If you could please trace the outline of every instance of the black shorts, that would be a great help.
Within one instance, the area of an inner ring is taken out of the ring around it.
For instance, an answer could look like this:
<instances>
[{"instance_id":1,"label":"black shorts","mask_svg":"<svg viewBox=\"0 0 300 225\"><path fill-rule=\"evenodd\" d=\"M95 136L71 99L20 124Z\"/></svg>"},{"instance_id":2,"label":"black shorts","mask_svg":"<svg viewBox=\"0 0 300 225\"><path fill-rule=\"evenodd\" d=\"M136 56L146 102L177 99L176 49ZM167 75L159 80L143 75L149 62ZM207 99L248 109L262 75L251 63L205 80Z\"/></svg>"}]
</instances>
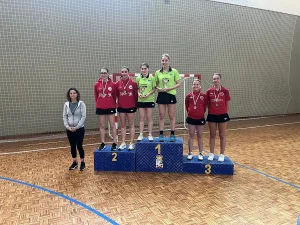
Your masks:
<instances>
[{"instance_id":1,"label":"black shorts","mask_svg":"<svg viewBox=\"0 0 300 225\"><path fill-rule=\"evenodd\" d=\"M137 105L138 108L155 108L155 103L153 102L138 102Z\"/></svg>"},{"instance_id":2,"label":"black shorts","mask_svg":"<svg viewBox=\"0 0 300 225\"><path fill-rule=\"evenodd\" d=\"M106 115L115 114L116 113L116 109L113 108L109 109L104 109L96 108L96 114L99 115Z\"/></svg>"},{"instance_id":3,"label":"black shorts","mask_svg":"<svg viewBox=\"0 0 300 225\"><path fill-rule=\"evenodd\" d=\"M222 123L230 121L229 115L227 113L225 114L218 115L208 114L207 116L207 120L205 121L209 122Z\"/></svg>"},{"instance_id":4,"label":"black shorts","mask_svg":"<svg viewBox=\"0 0 300 225\"><path fill-rule=\"evenodd\" d=\"M175 104L177 103L176 96L165 92L159 92L157 98L156 103L161 104Z\"/></svg>"},{"instance_id":5,"label":"black shorts","mask_svg":"<svg viewBox=\"0 0 300 225\"><path fill-rule=\"evenodd\" d=\"M187 117L186 120L187 123L191 125L205 125L206 122L204 118L200 119L193 119L189 117Z\"/></svg>"},{"instance_id":6,"label":"black shorts","mask_svg":"<svg viewBox=\"0 0 300 225\"><path fill-rule=\"evenodd\" d=\"M119 113L134 113L138 110L137 109L136 107L130 108L124 108L118 107L117 110Z\"/></svg>"}]
</instances>

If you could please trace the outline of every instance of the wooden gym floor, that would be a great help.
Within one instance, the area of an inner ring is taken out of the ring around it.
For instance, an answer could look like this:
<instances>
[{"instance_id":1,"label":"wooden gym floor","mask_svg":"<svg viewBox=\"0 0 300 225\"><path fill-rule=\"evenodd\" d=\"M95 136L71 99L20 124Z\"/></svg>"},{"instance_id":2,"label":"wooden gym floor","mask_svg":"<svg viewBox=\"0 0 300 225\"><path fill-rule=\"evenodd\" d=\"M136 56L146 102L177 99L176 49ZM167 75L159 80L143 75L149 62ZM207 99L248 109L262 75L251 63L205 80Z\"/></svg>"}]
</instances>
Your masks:
<instances>
[{"instance_id":1,"label":"wooden gym floor","mask_svg":"<svg viewBox=\"0 0 300 225\"><path fill-rule=\"evenodd\" d=\"M245 224L284 224L291 225L296 224L300 211L300 115L287 116L253 119L249 120L232 120L228 125L226 154L235 162L235 176L223 176L164 173L93 172L93 152L98 145L99 139L94 135L86 135L85 144L87 169L82 172L78 170L72 171L67 170L72 162L66 137L47 140L4 142L0 142L0 158L1 162L0 177L0 224L8 225L13 224L59 224L63 225L74 224L156 224L234 224L238 225ZM184 138L184 151L187 152L187 131L179 131L175 134ZM207 127L203 138L205 150L209 150ZM220 152L217 145L216 153Z\"/></svg>"}]
</instances>

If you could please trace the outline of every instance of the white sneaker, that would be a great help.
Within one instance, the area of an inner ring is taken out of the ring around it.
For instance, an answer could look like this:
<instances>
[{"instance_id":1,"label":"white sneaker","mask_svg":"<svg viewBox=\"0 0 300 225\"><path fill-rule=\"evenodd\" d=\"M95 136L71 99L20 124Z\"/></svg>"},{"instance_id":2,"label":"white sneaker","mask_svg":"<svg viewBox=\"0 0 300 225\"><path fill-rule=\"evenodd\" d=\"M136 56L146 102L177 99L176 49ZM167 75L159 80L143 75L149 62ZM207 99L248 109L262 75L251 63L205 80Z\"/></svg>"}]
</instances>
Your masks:
<instances>
[{"instance_id":1,"label":"white sneaker","mask_svg":"<svg viewBox=\"0 0 300 225\"><path fill-rule=\"evenodd\" d=\"M200 152L198 156L198 160L202 161L203 159L203 154Z\"/></svg>"},{"instance_id":2,"label":"white sneaker","mask_svg":"<svg viewBox=\"0 0 300 225\"><path fill-rule=\"evenodd\" d=\"M218 160L220 162L224 162L224 160L225 156L222 154L220 154Z\"/></svg>"},{"instance_id":3,"label":"white sneaker","mask_svg":"<svg viewBox=\"0 0 300 225\"><path fill-rule=\"evenodd\" d=\"M129 144L128 150L134 150L135 146L132 142Z\"/></svg>"},{"instance_id":4,"label":"white sneaker","mask_svg":"<svg viewBox=\"0 0 300 225\"><path fill-rule=\"evenodd\" d=\"M214 157L214 154L213 153L209 153L208 161L209 159L209 161L213 161Z\"/></svg>"},{"instance_id":5,"label":"white sneaker","mask_svg":"<svg viewBox=\"0 0 300 225\"><path fill-rule=\"evenodd\" d=\"M119 146L118 150L122 150L126 148L126 143L124 142Z\"/></svg>"},{"instance_id":6,"label":"white sneaker","mask_svg":"<svg viewBox=\"0 0 300 225\"><path fill-rule=\"evenodd\" d=\"M137 139L137 141L142 141L143 139L144 138L142 133L141 132Z\"/></svg>"},{"instance_id":7,"label":"white sneaker","mask_svg":"<svg viewBox=\"0 0 300 225\"><path fill-rule=\"evenodd\" d=\"M193 155L191 151L187 156L187 159L190 160L193 158Z\"/></svg>"},{"instance_id":8,"label":"white sneaker","mask_svg":"<svg viewBox=\"0 0 300 225\"><path fill-rule=\"evenodd\" d=\"M153 136L150 134L149 133L148 139L151 143L153 140Z\"/></svg>"}]
</instances>

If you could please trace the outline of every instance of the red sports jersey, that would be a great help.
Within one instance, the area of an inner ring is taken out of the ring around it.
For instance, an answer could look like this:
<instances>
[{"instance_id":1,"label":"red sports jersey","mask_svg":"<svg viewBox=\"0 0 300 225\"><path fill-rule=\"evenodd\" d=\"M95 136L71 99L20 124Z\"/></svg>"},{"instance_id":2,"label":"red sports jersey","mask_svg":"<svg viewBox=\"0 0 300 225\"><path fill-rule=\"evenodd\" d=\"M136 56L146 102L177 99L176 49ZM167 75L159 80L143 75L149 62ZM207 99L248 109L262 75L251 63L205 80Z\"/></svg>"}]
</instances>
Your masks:
<instances>
[{"instance_id":1,"label":"red sports jersey","mask_svg":"<svg viewBox=\"0 0 300 225\"><path fill-rule=\"evenodd\" d=\"M186 110L188 114L188 117L194 119L203 119L206 109L206 94L202 92L197 92L193 91L186 95L185 100L185 104Z\"/></svg>"},{"instance_id":2,"label":"red sports jersey","mask_svg":"<svg viewBox=\"0 0 300 225\"><path fill-rule=\"evenodd\" d=\"M137 107L138 93L137 88L138 90L137 83L130 78L124 81L121 78L116 84L117 88L118 106L118 107L125 108L130 108Z\"/></svg>"},{"instance_id":3,"label":"red sports jersey","mask_svg":"<svg viewBox=\"0 0 300 225\"><path fill-rule=\"evenodd\" d=\"M117 90L116 85L109 77L106 83L101 79L100 79L95 83L94 88L94 96L96 104L96 108L103 109L107 109L116 108L116 100Z\"/></svg>"},{"instance_id":4,"label":"red sports jersey","mask_svg":"<svg viewBox=\"0 0 300 225\"><path fill-rule=\"evenodd\" d=\"M229 90L222 86L220 86L219 90L215 90L214 87L211 87L211 88L207 90L206 95L207 99L208 111L209 114L218 115L224 114L228 113L228 108L227 110L226 102L231 100Z\"/></svg>"}]
</instances>

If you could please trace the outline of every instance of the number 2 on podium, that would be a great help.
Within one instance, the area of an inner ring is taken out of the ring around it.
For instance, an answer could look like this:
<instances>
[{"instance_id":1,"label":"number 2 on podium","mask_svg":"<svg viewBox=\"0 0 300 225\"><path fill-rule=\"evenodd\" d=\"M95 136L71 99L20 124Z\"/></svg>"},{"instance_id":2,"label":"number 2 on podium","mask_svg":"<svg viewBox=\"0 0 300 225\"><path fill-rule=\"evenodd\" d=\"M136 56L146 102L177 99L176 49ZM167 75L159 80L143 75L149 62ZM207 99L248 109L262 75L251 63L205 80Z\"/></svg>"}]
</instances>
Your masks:
<instances>
[{"instance_id":1,"label":"number 2 on podium","mask_svg":"<svg viewBox=\"0 0 300 225\"><path fill-rule=\"evenodd\" d=\"M154 148L157 149L158 155L162 154L161 153L161 144L159 144Z\"/></svg>"},{"instance_id":2,"label":"number 2 on podium","mask_svg":"<svg viewBox=\"0 0 300 225\"><path fill-rule=\"evenodd\" d=\"M118 161L117 160L117 153L114 152L113 154L112 152L112 157L113 155L112 160L114 162Z\"/></svg>"}]
</instances>

